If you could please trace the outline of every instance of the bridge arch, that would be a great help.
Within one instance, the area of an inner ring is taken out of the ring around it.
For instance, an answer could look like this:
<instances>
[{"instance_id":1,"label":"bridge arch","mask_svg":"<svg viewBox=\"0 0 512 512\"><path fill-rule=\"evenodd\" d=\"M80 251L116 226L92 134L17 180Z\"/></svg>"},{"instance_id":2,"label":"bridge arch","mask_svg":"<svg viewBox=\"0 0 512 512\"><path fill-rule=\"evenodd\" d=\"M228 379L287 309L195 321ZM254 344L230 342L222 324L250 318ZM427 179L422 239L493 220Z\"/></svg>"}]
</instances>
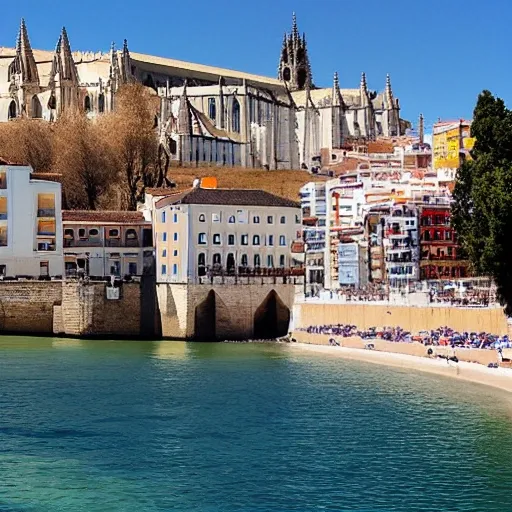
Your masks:
<instances>
[{"instance_id":1,"label":"bridge arch","mask_svg":"<svg viewBox=\"0 0 512 512\"><path fill-rule=\"evenodd\" d=\"M260 305L256 310L254 316L254 339L271 339L287 335L290 322L290 310L281 299L275 290L271 290Z\"/></svg>"},{"instance_id":2,"label":"bridge arch","mask_svg":"<svg viewBox=\"0 0 512 512\"><path fill-rule=\"evenodd\" d=\"M231 332L231 320L228 308L216 292L212 289L208 293L204 299L195 307L194 316L194 339L198 341L215 341L223 338L225 333Z\"/></svg>"}]
</instances>

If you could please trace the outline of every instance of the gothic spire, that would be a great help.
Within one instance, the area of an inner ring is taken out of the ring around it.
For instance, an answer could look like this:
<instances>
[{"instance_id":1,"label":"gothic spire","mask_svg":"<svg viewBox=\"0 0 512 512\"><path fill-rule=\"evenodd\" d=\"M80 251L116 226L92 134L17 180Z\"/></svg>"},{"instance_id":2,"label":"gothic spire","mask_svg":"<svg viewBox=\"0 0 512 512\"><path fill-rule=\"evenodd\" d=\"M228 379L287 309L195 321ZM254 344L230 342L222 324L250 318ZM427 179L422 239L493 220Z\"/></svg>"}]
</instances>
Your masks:
<instances>
[{"instance_id":1,"label":"gothic spire","mask_svg":"<svg viewBox=\"0 0 512 512\"><path fill-rule=\"evenodd\" d=\"M78 82L78 76L71 49L66 29L63 27L60 39L58 45L58 52L60 55L61 63L60 76L61 80L69 80L74 82Z\"/></svg>"},{"instance_id":2,"label":"gothic spire","mask_svg":"<svg viewBox=\"0 0 512 512\"><path fill-rule=\"evenodd\" d=\"M22 17L16 47L16 66L17 70L21 75L22 83L34 83L38 84L39 82L37 67L30 43L26 26L24 19Z\"/></svg>"},{"instance_id":3,"label":"gothic spire","mask_svg":"<svg viewBox=\"0 0 512 512\"><path fill-rule=\"evenodd\" d=\"M394 102L392 89L391 85L390 76L388 73L386 76L385 96L384 100L385 102L385 106L387 109L391 109L395 106Z\"/></svg>"},{"instance_id":4,"label":"gothic spire","mask_svg":"<svg viewBox=\"0 0 512 512\"><path fill-rule=\"evenodd\" d=\"M333 81L332 106L339 106L343 107L345 106L343 98L341 94L340 88L339 85L339 78L337 70L334 74Z\"/></svg>"},{"instance_id":5,"label":"gothic spire","mask_svg":"<svg viewBox=\"0 0 512 512\"><path fill-rule=\"evenodd\" d=\"M121 57L121 75L124 83L130 82L132 77L131 66L131 61L130 52L129 52L127 39L124 39L122 52Z\"/></svg>"},{"instance_id":6,"label":"gothic spire","mask_svg":"<svg viewBox=\"0 0 512 512\"><path fill-rule=\"evenodd\" d=\"M190 114L189 103L187 95L187 80L185 80L183 87L183 91L180 99L178 115L178 134L189 135L192 133L191 124L191 118Z\"/></svg>"},{"instance_id":7,"label":"gothic spire","mask_svg":"<svg viewBox=\"0 0 512 512\"><path fill-rule=\"evenodd\" d=\"M360 89L361 105L364 106L369 106L370 102L369 92L368 89L365 72L362 72L360 85Z\"/></svg>"},{"instance_id":8,"label":"gothic spire","mask_svg":"<svg viewBox=\"0 0 512 512\"><path fill-rule=\"evenodd\" d=\"M424 118L422 113L421 112L419 116L418 131L419 139L419 143L422 144L424 143Z\"/></svg>"},{"instance_id":9,"label":"gothic spire","mask_svg":"<svg viewBox=\"0 0 512 512\"><path fill-rule=\"evenodd\" d=\"M298 29L296 16L295 12L293 12L292 17L292 34L294 42L299 40L299 34Z\"/></svg>"},{"instance_id":10,"label":"gothic spire","mask_svg":"<svg viewBox=\"0 0 512 512\"><path fill-rule=\"evenodd\" d=\"M117 81L119 77L119 64L117 51L115 47L115 42L111 42L110 57L110 65L109 78L112 80Z\"/></svg>"}]
</instances>

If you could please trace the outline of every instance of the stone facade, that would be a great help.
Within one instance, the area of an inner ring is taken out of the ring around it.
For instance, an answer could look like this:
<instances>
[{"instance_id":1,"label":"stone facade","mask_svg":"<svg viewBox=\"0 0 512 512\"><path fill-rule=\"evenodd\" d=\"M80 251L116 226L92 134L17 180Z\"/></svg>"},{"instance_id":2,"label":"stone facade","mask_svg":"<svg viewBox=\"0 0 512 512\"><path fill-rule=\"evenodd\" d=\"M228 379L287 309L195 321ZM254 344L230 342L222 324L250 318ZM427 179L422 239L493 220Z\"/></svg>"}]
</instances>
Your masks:
<instances>
[{"instance_id":1,"label":"stone facade","mask_svg":"<svg viewBox=\"0 0 512 512\"><path fill-rule=\"evenodd\" d=\"M250 339L267 336L262 336L261 325L258 333L258 321L265 322L268 327L279 335L288 333L295 296L303 287L292 284L255 283L249 284L210 284L198 285L176 284L157 284L157 290L163 338L176 339L204 339L209 340ZM266 307L270 311L263 311Z\"/></svg>"}]
</instances>

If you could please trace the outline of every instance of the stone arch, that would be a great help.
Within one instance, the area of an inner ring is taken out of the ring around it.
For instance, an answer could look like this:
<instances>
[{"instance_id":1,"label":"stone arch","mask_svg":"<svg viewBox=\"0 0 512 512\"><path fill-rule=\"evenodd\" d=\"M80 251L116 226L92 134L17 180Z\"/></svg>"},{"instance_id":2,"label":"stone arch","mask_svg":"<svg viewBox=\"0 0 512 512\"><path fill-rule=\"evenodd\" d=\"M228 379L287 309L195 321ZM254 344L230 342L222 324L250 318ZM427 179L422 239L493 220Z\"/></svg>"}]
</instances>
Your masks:
<instances>
[{"instance_id":1,"label":"stone arch","mask_svg":"<svg viewBox=\"0 0 512 512\"><path fill-rule=\"evenodd\" d=\"M102 92L98 97L98 109L99 113L104 113L105 111L105 96Z\"/></svg>"},{"instance_id":2,"label":"stone arch","mask_svg":"<svg viewBox=\"0 0 512 512\"><path fill-rule=\"evenodd\" d=\"M31 117L34 118L42 118L43 116L42 106L40 101L37 95L34 95L31 100Z\"/></svg>"},{"instance_id":3,"label":"stone arch","mask_svg":"<svg viewBox=\"0 0 512 512\"><path fill-rule=\"evenodd\" d=\"M17 105L15 100L12 100L9 105L8 110L8 119L15 119L17 116L18 118L18 110Z\"/></svg>"},{"instance_id":4,"label":"stone arch","mask_svg":"<svg viewBox=\"0 0 512 512\"><path fill-rule=\"evenodd\" d=\"M91 99L89 95L86 95L84 99L84 111L87 113L91 111L92 109L91 103Z\"/></svg>"},{"instance_id":5,"label":"stone arch","mask_svg":"<svg viewBox=\"0 0 512 512\"><path fill-rule=\"evenodd\" d=\"M254 317L254 339L269 339L287 335L290 321L290 310L281 299L274 289L266 297L256 310Z\"/></svg>"},{"instance_id":6,"label":"stone arch","mask_svg":"<svg viewBox=\"0 0 512 512\"><path fill-rule=\"evenodd\" d=\"M201 341L214 341L225 338L231 331L231 323L229 311L227 307L217 293L212 289L208 293L205 299L195 307L194 318L194 339Z\"/></svg>"}]
</instances>

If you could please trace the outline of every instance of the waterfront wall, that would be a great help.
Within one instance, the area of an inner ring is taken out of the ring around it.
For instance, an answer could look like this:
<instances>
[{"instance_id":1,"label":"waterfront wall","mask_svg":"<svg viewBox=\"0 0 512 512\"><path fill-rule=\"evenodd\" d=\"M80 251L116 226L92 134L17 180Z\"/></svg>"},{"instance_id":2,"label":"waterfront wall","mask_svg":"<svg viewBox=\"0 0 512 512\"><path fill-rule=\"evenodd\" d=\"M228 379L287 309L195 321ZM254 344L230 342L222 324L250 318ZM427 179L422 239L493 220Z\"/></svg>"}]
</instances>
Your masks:
<instances>
[{"instance_id":1,"label":"waterfront wall","mask_svg":"<svg viewBox=\"0 0 512 512\"><path fill-rule=\"evenodd\" d=\"M425 346L420 343L389 342L384 340L364 340L357 336L344 338L333 336L342 347L351 348L364 349L366 344L372 343L377 351L403 354L421 357L427 357L427 349L431 348L436 355L445 355L452 356L454 352L460 361L471 362L475 362L486 366L490 363L499 363L498 356L496 350L457 348L453 350L449 347L429 346ZM332 336L328 335L308 333L303 331L294 331L293 336L297 342L318 345L329 345L329 340Z\"/></svg>"},{"instance_id":2,"label":"waterfront wall","mask_svg":"<svg viewBox=\"0 0 512 512\"><path fill-rule=\"evenodd\" d=\"M209 284L157 284L157 293L161 324L161 333L164 338L180 339L229 340L258 338L273 335L283 335L288 333L295 296L302 288L293 284L239 284L235 285Z\"/></svg>"},{"instance_id":3,"label":"waterfront wall","mask_svg":"<svg viewBox=\"0 0 512 512\"><path fill-rule=\"evenodd\" d=\"M488 332L501 335L508 334L507 320L501 308L465 308L443 307L412 307L388 305L356 304L302 303L295 303L294 312L294 328L306 327L311 325L342 324L356 325L360 329L367 329L371 327L400 326L406 330L413 332L436 329L442 326L448 326L460 331Z\"/></svg>"}]
</instances>

